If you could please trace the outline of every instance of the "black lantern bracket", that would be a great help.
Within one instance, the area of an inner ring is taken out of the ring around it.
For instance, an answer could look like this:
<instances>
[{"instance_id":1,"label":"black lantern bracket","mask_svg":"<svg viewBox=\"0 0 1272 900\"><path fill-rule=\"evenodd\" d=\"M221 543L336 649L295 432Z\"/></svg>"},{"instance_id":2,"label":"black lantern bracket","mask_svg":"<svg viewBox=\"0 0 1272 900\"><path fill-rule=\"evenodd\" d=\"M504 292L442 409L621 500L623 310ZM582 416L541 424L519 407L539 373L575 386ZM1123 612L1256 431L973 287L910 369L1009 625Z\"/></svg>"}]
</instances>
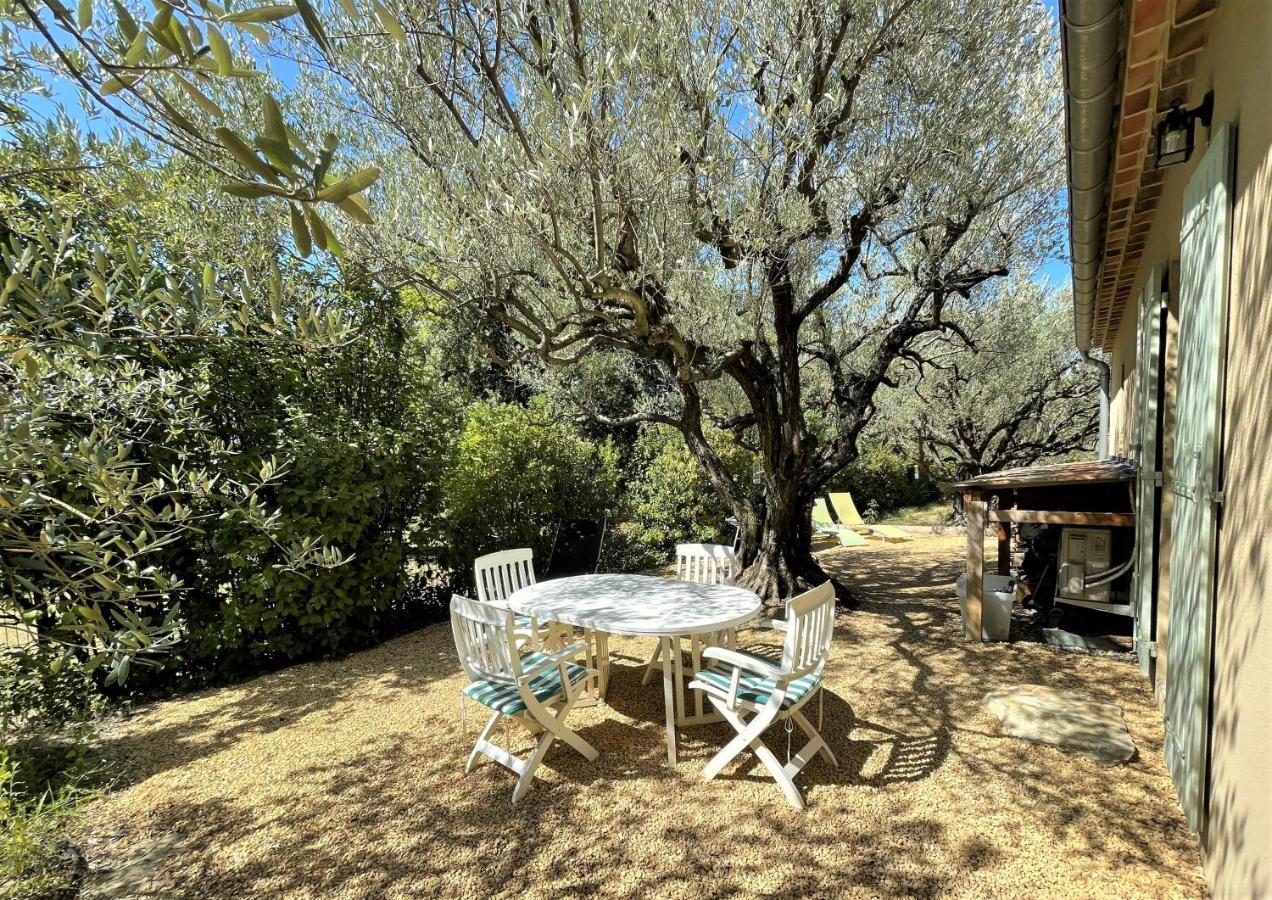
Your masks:
<instances>
[{"instance_id":1,"label":"black lantern bracket","mask_svg":"<svg viewBox=\"0 0 1272 900\"><path fill-rule=\"evenodd\" d=\"M1182 99L1173 99L1170 109L1156 127L1154 149L1154 168L1158 169L1183 163L1191 158L1195 145L1195 126L1198 121L1208 129L1212 120L1214 96L1212 91L1208 91L1200 105L1192 109L1184 109Z\"/></svg>"}]
</instances>

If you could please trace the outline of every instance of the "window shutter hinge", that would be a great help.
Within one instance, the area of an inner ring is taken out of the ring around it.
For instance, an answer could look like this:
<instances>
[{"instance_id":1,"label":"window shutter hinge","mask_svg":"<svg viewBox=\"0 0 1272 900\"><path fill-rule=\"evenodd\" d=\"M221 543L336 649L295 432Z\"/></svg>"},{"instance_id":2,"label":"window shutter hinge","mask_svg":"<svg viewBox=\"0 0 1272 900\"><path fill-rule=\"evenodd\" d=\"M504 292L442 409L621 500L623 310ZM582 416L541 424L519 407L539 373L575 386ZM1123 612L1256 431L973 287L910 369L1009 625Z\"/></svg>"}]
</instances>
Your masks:
<instances>
[{"instance_id":1,"label":"window shutter hinge","mask_svg":"<svg viewBox=\"0 0 1272 900\"><path fill-rule=\"evenodd\" d=\"M1225 492L1222 490L1212 490L1207 492L1207 499L1211 502L1217 504L1223 504L1225 501Z\"/></svg>"}]
</instances>

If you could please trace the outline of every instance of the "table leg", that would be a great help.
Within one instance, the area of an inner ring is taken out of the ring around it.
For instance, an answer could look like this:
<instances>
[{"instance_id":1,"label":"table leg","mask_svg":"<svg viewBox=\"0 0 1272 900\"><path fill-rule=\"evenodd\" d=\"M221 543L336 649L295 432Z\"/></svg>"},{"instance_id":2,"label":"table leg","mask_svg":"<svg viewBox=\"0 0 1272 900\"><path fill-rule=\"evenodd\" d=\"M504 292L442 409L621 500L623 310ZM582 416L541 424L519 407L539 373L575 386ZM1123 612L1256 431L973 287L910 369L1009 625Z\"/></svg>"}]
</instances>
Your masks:
<instances>
[{"instance_id":1,"label":"table leg","mask_svg":"<svg viewBox=\"0 0 1272 900\"><path fill-rule=\"evenodd\" d=\"M610 673L610 664L608 648L608 633L584 628L584 639L587 644L586 659L587 665L598 672L595 682L589 681L578 703L579 707L594 706L604 706Z\"/></svg>"},{"instance_id":2,"label":"table leg","mask_svg":"<svg viewBox=\"0 0 1272 900\"><path fill-rule=\"evenodd\" d=\"M706 642L696 635L689 637L691 652L691 665L694 674L703 669L702 658L702 651ZM693 690L694 706L694 716L700 720L706 712L704 691ZM688 716L688 709L685 714Z\"/></svg>"},{"instance_id":3,"label":"table leg","mask_svg":"<svg viewBox=\"0 0 1272 900\"><path fill-rule=\"evenodd\" d=\"M688 688L687 683L695 673L705 667L702 657L703 647L714 644L721 644L730 648L734 642L732 631L701 635L691 635L684 638L689 641L690 669L686 674L682 664L677 664L675 673L677 682L676 704L676 724L681 727L714 723L724 721L720 714L706 704L705 694L701 691ZM673 638L677 651L677 662L681 660L679 643L681 638Z\"/></svg>"},{"instance_id":4,"label":"table leg","mask_svg":"<svg viewBox=\"0 0 1272 900\"><path fill-rule=\"evenodd\" d=\"M608 633L597 631L595 635L597 669L599 673L598 680L598 703L604 705L607 694L610 674L610 657L608 647Z\"/></svg>"},{"instance_id":5,"label":"table leg","mask_svg":"<svg viewBox=\"0 0 1272 900\"><path fill-rule=\"evenodd\" d=\"M676 736L675 676L673 670L673 653L678 654L678 647L673 646L673 639L668 637L661 638L663 668L667 750L669 763L675 765L677 761Z\"/></svg>"}]
</instances>

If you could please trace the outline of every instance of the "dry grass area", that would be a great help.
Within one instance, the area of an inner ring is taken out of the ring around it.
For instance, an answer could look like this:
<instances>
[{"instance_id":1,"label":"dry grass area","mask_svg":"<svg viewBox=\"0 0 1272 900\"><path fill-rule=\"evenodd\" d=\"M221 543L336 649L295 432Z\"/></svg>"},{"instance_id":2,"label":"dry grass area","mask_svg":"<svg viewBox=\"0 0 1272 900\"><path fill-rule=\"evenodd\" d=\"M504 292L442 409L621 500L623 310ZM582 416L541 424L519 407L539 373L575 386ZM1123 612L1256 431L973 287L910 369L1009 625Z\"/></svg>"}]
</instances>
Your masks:
<instances>
[{"instance_id":1,"label":"dry grass area","mask_svg":"<svg viewBox=\"0 0 1272 900\"><path fill-rule=\"evenodd\" d=\"M837 771L815 760L798 780L810 805L803 815L787 807L775 785L749 761L707 784L698 772L728 734L720 725L683 730L680 765L668 767L663 740L660 687L638 683L649 642L617 641L609 707L580 710L570 720L602 753L594 764L557 744L523 804L509 807L513 776L488 761L465 779L461 766L475 736L475 709L464 737L456 700L461 681L447 625L432 627L339 662L300 666L235 687L150 706L120 726L114 740L135 765L135 778L91 809L83 826L90 863L103 869L150 849L154 878L126 890L176 897L676 897L764 896L1135 897L1196 896L1203 892L1196 844L1184 826L1161 756L1161 722L1145 682L1124 661L1059 653L1037 644L973 645L962 642L951 586L961 561L962 538L942 536L828 552L824 562L866 598L861 611L841 615L828 678L824 732L842 764ZM980 702L989 688L1017 681L1083 689L1122 706L1140 754L1127 765L1113 768L1004 736ZM785 753L784 733L770 739L779 757Z\"/></svg>"}]
</instances>

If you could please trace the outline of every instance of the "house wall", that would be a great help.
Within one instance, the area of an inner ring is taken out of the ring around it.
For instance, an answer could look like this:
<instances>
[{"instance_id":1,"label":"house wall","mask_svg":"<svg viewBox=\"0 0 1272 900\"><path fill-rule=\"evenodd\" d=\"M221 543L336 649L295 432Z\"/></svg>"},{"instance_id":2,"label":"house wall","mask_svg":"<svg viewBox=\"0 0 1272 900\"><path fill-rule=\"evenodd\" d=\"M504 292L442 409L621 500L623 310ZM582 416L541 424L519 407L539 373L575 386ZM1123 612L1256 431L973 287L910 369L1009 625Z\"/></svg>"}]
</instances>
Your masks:
<instances>
[{"instance_id":1,"label":"house wall","mask_svg":"<svg viewBox=\"0 0 1272 900\"><path fill-rule=\"evenodd\" d=\"M1197 105L1208 88L1215 91L1214 125L1235 122L1237 141L1224 409L1224 503L1220 524L1216 600L1208 822L1202 836L1206 868L1217 897L1272 897L1272 3L1267 0L1225 0L1214 13L1208 44L1199 56L1195 92L1188 105ZM1155 263L1178 261L1183 189L1205 148L1201 138L1193 162L1168 170L1132 298L1137 297ZM1132 300L1110 352L1114 385L1110 429L1112 451L1128 454L1132 435L1136 309ZM1157 689L1170 674L1164 632L1172 623L1159 616ZM1166 440L1172 435L1170 402L1173 397L1173 342L1168 342ZM1172 296L1170 334L1174 332L1177 299ZM1169 561L1169 544L1159 551L1159 561ZM1167 447L1167 486L1171 477ZM1167 596L1164 579L1159 598Z\"/></svg>"},{"instance_id":2,"label":"house wall","mask_svg":"<svg viewBox=\"0 0 1272 900\"><path fill-rule=\"evenodd\" d=\"M1130 447L1135 437L1134 430L1136 347L1136 323L1139 315L1133 302L1124 312L1122 324L1109 358L1111 383L1108 451L1111 455L1127 457L1135 456Z\"/></svg>"}]
</instances>

